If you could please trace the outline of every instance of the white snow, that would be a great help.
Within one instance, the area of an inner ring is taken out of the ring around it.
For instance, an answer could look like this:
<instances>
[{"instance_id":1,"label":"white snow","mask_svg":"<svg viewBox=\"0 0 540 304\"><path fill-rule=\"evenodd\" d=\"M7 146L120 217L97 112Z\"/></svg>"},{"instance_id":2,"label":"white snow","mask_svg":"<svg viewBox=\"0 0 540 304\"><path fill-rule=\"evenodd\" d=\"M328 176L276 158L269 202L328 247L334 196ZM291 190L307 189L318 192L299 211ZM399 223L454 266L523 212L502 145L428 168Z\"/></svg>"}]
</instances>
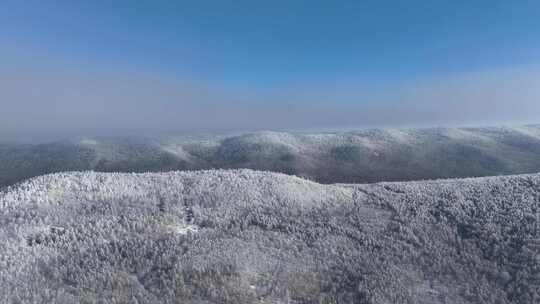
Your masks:
<instances>
[{"instance_id":1,"label":"white snow","mask_svg":"<svg viewBox=\"0 0 540 304\"><path fill-rule=\"evenodd\" d=\"M198 226L194 225L170 225L166 227L174 233L182 235L185 235L189 233L197 233L199 230Z\"/></svg>"}]
</instances>

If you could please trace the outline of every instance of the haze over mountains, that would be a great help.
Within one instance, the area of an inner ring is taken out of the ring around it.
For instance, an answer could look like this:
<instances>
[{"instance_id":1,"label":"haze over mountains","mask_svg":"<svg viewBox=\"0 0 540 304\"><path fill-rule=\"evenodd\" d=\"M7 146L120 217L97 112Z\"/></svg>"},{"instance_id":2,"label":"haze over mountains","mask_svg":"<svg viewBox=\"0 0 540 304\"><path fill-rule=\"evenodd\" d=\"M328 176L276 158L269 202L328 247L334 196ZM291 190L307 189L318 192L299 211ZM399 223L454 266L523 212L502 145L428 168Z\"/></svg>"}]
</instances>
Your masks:
<instances>
[{"instance_id":1,"label":"haze over mountains","mask_svg":"<svg viewBox=\"0 0 540 304\"><path fill-rule=\"evenodd\" d=\"M106 173L61 173L34 178L0 193L0 303L446 303L538 303L540 299L540 174L453 180L355 185L324 185L287 175L247 170L211 171L134 174Z\"/></svg>"},{"instance_id":2,"label":"haze over mountains","mask_svg":"<svg viewBox=\"0 0 540 304\"><path fill-rule=\"evenodd\" d=\"M357 183L500 175L540 172L540 126L528 126L515 127L461 128L401 129L379 129L345 132L311 134L279 132L261 132L230 136L217 136L173 138L92 138L37 144L0 144L0 186L10 185L27 178L53 172L80 170L91 170L109 172L135 172L208 169L215 168L246 168L279 172L303 177L322 183Z\"/></svg>"}]
</instances>

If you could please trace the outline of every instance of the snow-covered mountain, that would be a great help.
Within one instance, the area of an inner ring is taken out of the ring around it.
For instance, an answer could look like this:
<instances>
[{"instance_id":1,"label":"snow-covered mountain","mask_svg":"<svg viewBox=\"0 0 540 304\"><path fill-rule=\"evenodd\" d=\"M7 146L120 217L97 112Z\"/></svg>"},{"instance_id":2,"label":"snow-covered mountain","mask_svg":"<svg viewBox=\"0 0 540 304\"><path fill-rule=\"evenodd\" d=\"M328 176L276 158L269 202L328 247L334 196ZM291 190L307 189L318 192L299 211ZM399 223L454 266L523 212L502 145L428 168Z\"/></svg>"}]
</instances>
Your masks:
<instances>
[{"instance_id":1,"label":"snow-covered mountain","mask_svg":"<svg viewBox=\"0 0 540 304\"><path fill-rule=\"evenodd\" d=\"M31 145L0 144L0 187L12 184L30 177L69 170L91 170L105 172L160 172L174 170L186 170L248 168L256 170L265 170L300 176L322 183L359 183L385 181L401 181L442 178L484 176L531 173L540 172L540 126L524 126L520 127L476 128L395 129L316 134L273 132L262 132L231 136L215 136L183 138L85 138L77 140Z\"/></svg>"},{"instance_id":2,"label":"snow-covered mountain","mask_svg":"<svg viewBox=\"0 0 540 304\"><path fill-rule=\"evenodd\" d=\"M361 185L324 185L283 174L245 170L206 171L135 174L78 172L40 176L8 188L0 196L0 303L538 303L540 299L540 175L533 175ZM326 141L325 137L277 137L281 148L292 152L307 147L299 140ZM400 134L400 140L409 141L408 134Z\"/></svg>"}]
</instances>

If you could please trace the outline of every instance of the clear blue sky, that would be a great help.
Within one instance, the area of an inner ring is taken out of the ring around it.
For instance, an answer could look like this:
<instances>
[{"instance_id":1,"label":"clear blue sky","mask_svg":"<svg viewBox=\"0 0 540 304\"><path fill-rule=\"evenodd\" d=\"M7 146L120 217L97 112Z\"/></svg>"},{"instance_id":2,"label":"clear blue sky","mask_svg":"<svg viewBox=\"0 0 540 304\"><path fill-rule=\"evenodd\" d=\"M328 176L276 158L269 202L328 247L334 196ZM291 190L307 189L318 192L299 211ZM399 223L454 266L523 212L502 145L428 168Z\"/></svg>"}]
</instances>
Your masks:
<instances>
[{"instance_id":1,"label":"clear blue sky","mask_svg":"<svg viewBox=\"0 0 540 304\"><path fill-rule=\"evenodd\" d=\"M136 70L167 79L189 79L205 82L224 90L231 89L249 90L255 88L266 90L300 87L324 87L325 83L345 83L349 86L386 88L403 82L426 81L457 75L509 68L534 66L540 63L540 1L457 0L361 1L292 1L204 1L99 1L21 1L5 0L0 3L0 44L4 46L2 64L21 61L31 66L34 54L39 64L60 63L80 73L98 69L119 72ZM352 103L359 105L365 100L335 97L333 103Z\"/></svg>"}]
</instances>

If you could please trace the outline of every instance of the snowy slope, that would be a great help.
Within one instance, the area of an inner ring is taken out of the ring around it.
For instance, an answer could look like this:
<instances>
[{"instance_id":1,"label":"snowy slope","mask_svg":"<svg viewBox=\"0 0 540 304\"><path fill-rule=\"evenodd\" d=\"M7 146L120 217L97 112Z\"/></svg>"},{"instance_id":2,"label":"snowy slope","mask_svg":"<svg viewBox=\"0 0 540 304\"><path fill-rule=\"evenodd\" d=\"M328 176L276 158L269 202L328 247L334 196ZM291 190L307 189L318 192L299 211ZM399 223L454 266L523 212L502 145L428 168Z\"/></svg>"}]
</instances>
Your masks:
<instances>
[{"instance_id":1,"label":"snowy slope","mask_svg":"<svg viewBox=\"0 0 540 304\"><path fill-rule=\"evenodd\" d=\"M7 189L0 196L0 303L534 303L540 301L540 174L501 177L362 185L324 185L282 174L244 170L206 171L134 174L84 172L54 174L37 177Z\"/></svg>"},{"instance_id":2,"label":"snowy slope","mask_svg":"<svg viewBox=\"0 0 540 304\"><path fill-rule=\"evenodd\" d=\"M357 183L482 176L531 173L540 172L540 126L521 126L517 127L407 129L387 129L315 134L276 132L261 132L227 136L216 136L181 138L85 138L78 140L32 145L18 145L0 144L0 187L13 184L24 179L49 173L79 170L91 170L103 172L159 172L175 170L188 170L245 168L283 173L300 176L322 183Z\"/></svg>"}]
</instances>

